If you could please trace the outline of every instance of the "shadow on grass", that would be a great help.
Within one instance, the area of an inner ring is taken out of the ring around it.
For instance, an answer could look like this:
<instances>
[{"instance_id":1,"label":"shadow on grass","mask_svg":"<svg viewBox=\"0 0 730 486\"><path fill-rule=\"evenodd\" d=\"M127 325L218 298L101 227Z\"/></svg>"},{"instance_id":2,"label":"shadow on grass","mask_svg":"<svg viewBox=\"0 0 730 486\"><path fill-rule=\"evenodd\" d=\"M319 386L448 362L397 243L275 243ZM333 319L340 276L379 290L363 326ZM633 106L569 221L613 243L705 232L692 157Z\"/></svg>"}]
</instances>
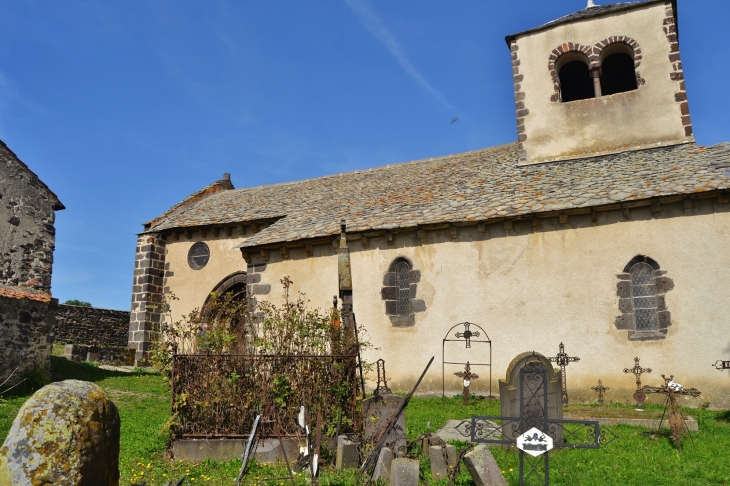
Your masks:
<instances>
[{"instance_id":1,"label":"shadow on grass","mask_svg":"<svg viewBox=\"0 0 730 486\"><path fill-rule=\"evenodd\" d=\"M102 369L87 363L77 363L66 359L62 357L51 356L51 371L48 377L51 382L57 382L69 379L73 379L94 382L103 380L112 377L127 376L130 374L124 372ZM30 381L24 383L2 394L5 399L9 398L26 397L31 395L41 387L30 383Z\"/></svg>"},{"instance_id":2,"label":"shadow on grass","mask_svg":"<svg viewBox=\"0 0 730 486\"><path fill-rule=\"evenodd\" d=\"M730 423L730 410L727 410L716 415L716 420L728 423Z\"/></svg>"}]
</instances>

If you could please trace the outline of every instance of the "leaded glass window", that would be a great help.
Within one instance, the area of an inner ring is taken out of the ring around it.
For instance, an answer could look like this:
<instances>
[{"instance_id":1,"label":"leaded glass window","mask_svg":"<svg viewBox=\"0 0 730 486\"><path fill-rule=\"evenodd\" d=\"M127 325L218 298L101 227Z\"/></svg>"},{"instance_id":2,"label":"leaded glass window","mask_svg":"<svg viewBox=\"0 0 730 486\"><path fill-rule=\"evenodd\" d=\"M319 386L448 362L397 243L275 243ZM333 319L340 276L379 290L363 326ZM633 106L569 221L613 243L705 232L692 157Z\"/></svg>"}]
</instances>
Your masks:
<instances>
[{"instance_id":1,"label":"leaded glass window","mask_svg":"<svg viewBox=\"0 0 730 486\"><path fill-rule=\"evenodd\" d=\"M395 270L398 294L397 305L396 303L397 311L397 315L404 316L409 315L411 310L410 303L410 266L405 262L399 262L396 266Z\"/></svg>"},{"instance_id":2,"label":"leaded glass window","mask_svg":"<svg viewBox=\"0 0 730 486\"><path fill-rule=\"evenodd\" d=\"M636 327L636 331L654 331L658 329L657 306L657 291L653 267L646 263L638 263L630 269L631 283L631 294L633 302Z\"/></svg>"},{"instance_id":3,"label":"leaded glass window","mask_svg":"<svg viewBox=\"0 0 730 486\"><path fill-rule=\"evenodd\" d=\"M189 265L192 269L197 270L202 269L208 263L210 255L209 247L205 243L201 242L196 242L190 249L188 255L188 261Z\"/></svg>"}]
</instances>

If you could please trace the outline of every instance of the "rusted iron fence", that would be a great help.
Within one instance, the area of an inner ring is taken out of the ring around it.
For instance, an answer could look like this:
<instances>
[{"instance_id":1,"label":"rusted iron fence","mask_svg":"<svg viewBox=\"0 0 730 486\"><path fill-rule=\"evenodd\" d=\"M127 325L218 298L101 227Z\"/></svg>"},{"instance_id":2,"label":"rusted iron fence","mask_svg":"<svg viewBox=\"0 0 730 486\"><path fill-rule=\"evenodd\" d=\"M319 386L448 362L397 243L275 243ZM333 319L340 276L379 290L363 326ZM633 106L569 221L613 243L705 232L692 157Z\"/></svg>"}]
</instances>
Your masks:
<instances>
[{"instance_id":1,"label":"rusted iron fence","mask_svg":"<svg viewBox=\"0 0 730 486\"><path fill-rule=\"evenodd\" d=\"M341 413L342 431L354 430L357 421L356 406L357 387L356 372L357 357L350 355L263 355L198 354L194 355L177 355L173 357L171 410L174 418L171 430L174 439L195 438L234 438L247 436L256 415L262 414L261 430L263 438L280 435L300 436L304 433L297 423L301 405L305 406L310 429L314 431L314 421L317 411L321 411L325 426L337 423Z\"/></svg>"}]
</instances>

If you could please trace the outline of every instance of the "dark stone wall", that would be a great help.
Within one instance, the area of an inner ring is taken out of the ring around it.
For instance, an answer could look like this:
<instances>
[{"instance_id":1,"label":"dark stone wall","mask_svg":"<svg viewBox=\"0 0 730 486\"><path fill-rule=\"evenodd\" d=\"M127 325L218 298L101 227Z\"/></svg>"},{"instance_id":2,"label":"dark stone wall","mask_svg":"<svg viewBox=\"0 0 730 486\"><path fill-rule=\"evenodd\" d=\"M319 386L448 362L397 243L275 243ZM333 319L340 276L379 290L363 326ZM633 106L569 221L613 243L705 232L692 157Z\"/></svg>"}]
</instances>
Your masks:
<instances>
[{"instance_id":1,"label":"dark stone wall","mask_svg":"<svg viewBox=\"0 0 730 486\"><path fill-rule=\"evenodd\" d=\"M136 350L126 347L106 347L88 346L73 344L67 344L64 348L65 357L69 360L77 362L91 361L99 363L115 365L116 366L130 366L134 365Z\"/></svg>"},{"instance_id":2,"label":"dark stone wall","mask_svg":"<svg viewBox=\"0 0 730 486\"><path fill-rule=\"evenodd\" d=\"M55 341L63 343L70 343L111 347L127 347L130 312L69 305L59 305L58 313L56 318Z\"/></svg>"},{"instance_id":3,"label":"dark stone wall","mask_svg":"<svg viewBox=\"0 0 730 486\"><path fill-rule=\"evenodd\" d=\"M132 296L131 312L128 323L128 347L137 349L137 360L141 363L145 362L155 332L159 332L162 312L166 246L165 241L159 234L140 234L138 238L136 250Z\"/></svg>"},{"instance_id":4,"label":"dark stone wall","mask_svg":"<svg viewBox=\"0 0 730 486\"><path fill-rule=\"evenodd\" d=\"M55 317L58 307L57 300L53 299L48 302L41 302L25 298L11 298L0 296L0 358L0 384L17 368L17 370L8 384L13 384L23 378L25 373L37 366L41 366L50 372L50 358L53 339L52 331L55 323Z\"/></svg>"},{"instance_id":5,"label":"dark stone wall","mask_svg":"<svg viewBox=\"0 0 730 486\"><path fill-rule=\"evenodd\" d=\"M0 285L30 288L50 294L53 254L55 243L54 210L64 209L56 197L34 173L10 151L4 143L0 143Z\"/></svg>"}]
</instances>

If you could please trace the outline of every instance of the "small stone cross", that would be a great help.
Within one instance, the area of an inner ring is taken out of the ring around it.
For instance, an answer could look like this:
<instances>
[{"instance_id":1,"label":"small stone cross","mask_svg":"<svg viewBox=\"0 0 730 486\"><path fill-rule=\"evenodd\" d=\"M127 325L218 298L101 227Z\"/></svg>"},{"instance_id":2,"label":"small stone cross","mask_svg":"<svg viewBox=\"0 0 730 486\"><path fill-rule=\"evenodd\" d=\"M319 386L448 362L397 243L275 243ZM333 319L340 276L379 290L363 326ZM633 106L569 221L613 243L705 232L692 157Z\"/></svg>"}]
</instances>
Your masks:
<instances>
[{"instance_id":1,"label":"small stone cross","mask_svg":"<svg viewBox=\"0 0 730 486\"><path fill-rule=\"evenodd\" d=\"M568 404L567 382L566 367L570 362L576 362L581 359L577 357L569 357L567 353L563 350L565 349L564 344L561 342L559 346L559 353L554 357L549 359L550 362L555 362L559 366L561 370L562 380L562 394L563 404Z\"/></svg>"},{"instance_id":2,"label":"small stone cross","mask_svg":"<svg viewBox=\"0 0 730 486\"><path fill-rule=\"evenodd\" d=\"M623 373L633 373L636 378L636 384L637 388L634 397L636 401L637 409L643 409L644 402L646 398L646 394L642 392L641 387L641 378L640 378L643 373L651 373L653 369L649 368L642 368L639 363L640 359L637 357L635 357L635 366L632 368L625 368Z\"/></svg>"},{"instance_id":3,"label":"small stone cross","mask_svg":"<svg viewBox=\"0 0 730 486\"><path fill-rule=\"evenodd\" d=\"M466 348L471 348L471 337L479 337L480 335L479 331L470 331L470 322L464 322L464 328L465 328L464 332L458 332L454 335L458 338L465 338Z\"/></svg>"},{"instance_id":4,"label":"small stone cross","mask_svg":"<svg viewBox=\"0 0 730 486\"><path fill-rule=\"evenodd\" d=\"M593 390L597 392L598 394L598 402L599 406L603 407L604 398L603 396L604 392L608 391L611 388L603 386L602 381L603 380L599 380L597 386L590 388Z\"/></svg>"},{"instance_id":5,"label":"small stone cross","mask_svg":"<svg viewBox=\"0 0 730 486\"><path fill-rule=\"evenodd\" d=\"M477 374L472 373L470 368L470 364L468 361L465 366L465 371L453 373L458 377L463 378L463 404L468 406L469 389L471 380L480 378Z\"/></svg>"}]
</instances>

